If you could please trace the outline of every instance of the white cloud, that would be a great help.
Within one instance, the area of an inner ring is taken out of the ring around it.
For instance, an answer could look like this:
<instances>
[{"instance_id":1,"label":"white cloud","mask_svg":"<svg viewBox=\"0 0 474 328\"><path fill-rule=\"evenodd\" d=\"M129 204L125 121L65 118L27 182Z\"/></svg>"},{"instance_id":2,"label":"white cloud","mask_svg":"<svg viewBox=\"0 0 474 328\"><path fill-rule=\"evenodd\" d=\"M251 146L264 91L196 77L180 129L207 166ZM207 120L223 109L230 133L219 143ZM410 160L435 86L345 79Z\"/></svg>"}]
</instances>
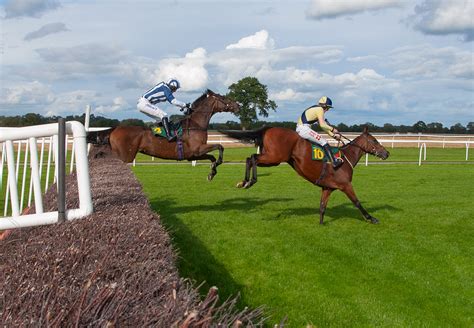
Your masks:
<instances>
[{"instance_id":1,"label":"white cloud","mask_svg":"<svg viewBox=\"0 0 474 328\"><path fill-rule=\"evenodd\" d=\"M315 19L333 18L346 15L350 15L362 13L366 11L376 11L396 7L401 7L406 2L403 0L354 0L349 1L331 0L312 0L310 5L306 12L307 17Z\"/></svg>"},{"instance_id":2,"label":"white cloud","mask_svg":"<svg viewBox=\"0 0 474 328\"><path fill-rule=\"evenodd\" d=\"M191 52L186 54L184 58L174 58L161 60L153 75L148 77L148 84L155 84L160 81L165 81L172 77L176 78L181 82L182 90L185 91L195 91L204 88L208 82L208 73L205 67L207 53L204 48L196 48Z\"/></svg>"},{"instance_id":3,"label":"white cloud","mask_svg":"<svg viewBox=\"0 0 474 328\"><path fill-rule=\"evenodd\" d=\"M415 27L426 34L442 35L451 34L458 34L463 35L466 41L474 41L474 5L472 0L426 0L420 5L415 7L415 13L412 17Z\"/></svg>"},{"instance_id":4,"label":"white cloud","mask_svg":"<svg viewBox=\"0 0 474 328\"><path fill-rule=\"evenodd\" d=\"M295 91L291 88L287 88L287 89L277 92L269 94L269 98L276 101L291 101L300 100L298 101L306 100L311 97L309 95L304 93Z\"/></svg>"},{"instance_id":5,"label":"white cloud","mask_svg":"<svg viewBox=\"0 0 474 328\"><path fill-rule=\"evenodd\" d=\"M436 48L428 44L421 45L401 47L394 50L387 55L382 61L394 69L394 75L412 79L431 78L436 78L440 79L451 78L461 78L470 79L474 78L474 67L472 64L474 61L474 53L467 51L463 51L454 47L450 47Z\"/></svg>"},{"instance_id":6,"label":"white cloud","mask_svg":"<svg viewBox=\"0 0 474 328\"><path fill-rule=\"evenodd\" d=\"M48 35L65 31L69 31L66 27L64 23L51 23L43 26L39 29L35 31L29 33L25 35L24 40L29 41L47 36Z\"/></svg>"},{"instance_id":7,"label":"white cloud","mask_svg":"<svg viewBox=\"0 0 474 328\"><path fill-rule=\"evenodd\" d=\"M130 106L128 102L122 97L117 97L113 99L112 104L108 105L101 105L95 108L94 107L94 112L101 113L101 114L112 113L129 108Z\"/></svg>"},{"instance_id":8,"label":"white cloud","mask_svg":"<svg viewBox=\"0 0 474 328\"><path fill-rule=\"evenodd\" d=\"M60 7L59 1L55 0L7 0L4 6L5 18L28 17L40 17L46 12Z\"/></svg>"},{"instance_id":9,"label":"white cloud","mask_svg":"<svg viewBox=\"0 0 474 328\"><path fill-rule=\"evenodd\" d=\"M49 86L43 84L37 81L35 81L28 83L23 83L23 84L7 88L3 88L0 93L0 104L11 105L23 104L32 105L39 105L52 103L55 99L55 97L51 90Z\"/></svg>"},{"instance_id":10,"label":"white cloud","mask_svg":"<svg viewBox=\"0 0 474 328\"><path fill-rule=\"evenodd\" d=\"M106 44L108 43L101 44L91 43L89 44L85 44L72 47L61 47L41 48L36 50L42 59L48 62L52 62L56 63L60 62L67 63L77 63L89 65L109 65L118 63L126 58L129 53L119 46L114 44Z\"/></svg>"},{"instance_id":11,"label":"white cloud","mask_svg":"<svg viewBox=\"0 0 474 328\"><path fill-rule=\"evenodd\" d=\"M253 35L245 37L240 39L237 43L228 45L225 49L262 49L260 50L269 49L273 49L275 44L274 40L269 37L269 33L265 30L262 30L257 32Z\"/></svg>"},{"instance_id":12,"label":"white cloud","mask_svg":"<svg viewBox=\"0 0 474 328\"><path fill-rule=\"evenodd\" d=\"M101 101L101 96L97 91L87 90L74 90L76 91L60 93L56 95L53 102L48 105L45 110L47 116L70 114L80 114L84 113L86 106L91 104L93 105Z\"/></svg>"}]
</instances>

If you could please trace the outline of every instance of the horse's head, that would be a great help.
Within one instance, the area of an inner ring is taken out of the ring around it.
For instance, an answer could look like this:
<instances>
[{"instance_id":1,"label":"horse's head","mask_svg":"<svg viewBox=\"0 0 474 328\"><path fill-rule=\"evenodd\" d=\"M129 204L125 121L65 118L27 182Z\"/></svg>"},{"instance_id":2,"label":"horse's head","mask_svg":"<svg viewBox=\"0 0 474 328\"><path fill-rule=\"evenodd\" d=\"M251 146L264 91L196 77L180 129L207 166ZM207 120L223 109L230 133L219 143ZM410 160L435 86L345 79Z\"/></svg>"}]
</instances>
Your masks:
<instances>
[{"instance_id":1,"label":"horse's head","mask_svg":"<svg viewBox=\"0 0 474 328\"><path fill-rule=\"evenodd\" d=\"M208 89L203 95L193 102L192 107L193 111L197 111L201 109L208 110L213 113L222 112L229 112L236 113L239 111L239 107L238 103L226 97L216 93Z\"/></svg>"},{"instance_id":2,"label":"horse's head","mask_svg":"<svg viewBox=\"0 0 474 328\"><path fill-rule=\"evenodd\" d=\"M384 160L389 157L389 152L378 142L376 138L369 133L367 127L365 127L362 134L353 141L363 150L368 153L376 156Z\"/></svg>"}]
</instances>

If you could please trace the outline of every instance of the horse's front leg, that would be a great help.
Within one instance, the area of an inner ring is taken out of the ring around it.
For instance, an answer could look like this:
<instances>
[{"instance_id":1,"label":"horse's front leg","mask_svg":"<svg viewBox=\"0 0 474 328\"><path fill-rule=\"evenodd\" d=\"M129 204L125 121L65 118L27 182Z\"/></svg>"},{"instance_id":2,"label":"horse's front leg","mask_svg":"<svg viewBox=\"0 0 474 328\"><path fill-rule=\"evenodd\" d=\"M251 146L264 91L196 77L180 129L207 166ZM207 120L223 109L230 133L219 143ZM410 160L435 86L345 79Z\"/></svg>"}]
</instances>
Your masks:
<instances>
[{"instance_id":1,"label":"horse's front leg","mask_svg":"<svg viewBox=\"0 0 474 328\"><path fill-rule=\"evenodd\" d=\"M333 191L333 189L328 189L330 188L323 187L321 197L319 210L320 216L320 222L321 226L323 224L324 216L329 198L331 194Z\"/></svg>"},{"instance_id":2,"label":"horse's front leg","mask_svg":"<svg viewBox=\"0 0 474 328\"><path fill-rule=\"evenodd\" d=\"M353 189L352 184L349 183L349 184L342 189L341 189L348 197L358 209L359 209L366 220L373 224L375 224L379 223L379 220L369 214L362 206L355 193Z\"/></svg>"},{"instance_id":3,"label":"horse's front leg","mask_svg":"<svg viewBox=\"0 0 474 328\"><path fill-rule=\"evenodd\" d=\"M218 144L211 145L207 144L204 144L198 148L197 152L193 153L195 154L188 160L198 160L207 159L211 161L211 171L208 176L208 181L211 181L217 173L217 167L223 160L223 149L222 145ZM219 150L219 156L218 160L212 155L207 153L215 150Z\"/></svg>"}]
</instances>

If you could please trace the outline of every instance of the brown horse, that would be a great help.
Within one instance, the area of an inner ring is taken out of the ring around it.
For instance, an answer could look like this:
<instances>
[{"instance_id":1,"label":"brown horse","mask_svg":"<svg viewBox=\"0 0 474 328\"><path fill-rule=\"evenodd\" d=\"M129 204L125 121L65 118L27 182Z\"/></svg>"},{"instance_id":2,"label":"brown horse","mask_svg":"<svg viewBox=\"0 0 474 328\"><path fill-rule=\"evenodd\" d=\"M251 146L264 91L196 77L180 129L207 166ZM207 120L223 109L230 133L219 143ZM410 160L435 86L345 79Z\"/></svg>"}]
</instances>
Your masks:
<instances>
[{"instance_id":1,"label":"brown horse","mask_svg":"<svg viewBox=\"0 0 474 328\"><path fill-rule=\"evenodd\" d=\"M207 131L210 119L215 113L222 112L228 112L237 113L239 109L239 105L235 102L208 89L204 94L194 101L191 107L193 112L180 121L183 131L181 143L176 142L168 142L167 138L155 137L150 128L138 126L122 126L102 131L88 133L87 140L93 144L109 144L113 153L124 162L129 163L133 161L138 152L148 155L164 159L189 160L189 161L207 159L211 161L211 171L208 177L209 182L217 173L216 167L223 162L223 146L219 144L207 144L208 136ZM214 156L208 153L215 150L219 150L219 156L217 160Z\"/></svg>"},{"instance_id":2,"label":"brown horse","mask_svg":"<svg viewBox=\"0 0 474 328\"><path fill-rule=\"evenodd\" d=\"M378 223L377 219L371 216L362 206L355 193L351 182L354 167L366 152L385 160L389 156L389 152L365 129L362 134L341 148L344 160L344 164L335 171L330 164L312 159L312 148L310 142L300 137L295 131L284 128L264 128L254 131L220 131L234 138L246 141L254 141L256 145L260 147L261 154L254 154L247 158L245 179L236 186L240 187L249 188L257 182L257 166L276 166L283 162L287 162L298 174L310 182L322 187L322 192L319 211L320 217L320 224L323 224L324 215L329 198L332 192L337 189L345 193L348 197L361 212L366 220L372 223ZM252 178L250 179L250 170L252 170Z\"/></svg>"}]
</instances>

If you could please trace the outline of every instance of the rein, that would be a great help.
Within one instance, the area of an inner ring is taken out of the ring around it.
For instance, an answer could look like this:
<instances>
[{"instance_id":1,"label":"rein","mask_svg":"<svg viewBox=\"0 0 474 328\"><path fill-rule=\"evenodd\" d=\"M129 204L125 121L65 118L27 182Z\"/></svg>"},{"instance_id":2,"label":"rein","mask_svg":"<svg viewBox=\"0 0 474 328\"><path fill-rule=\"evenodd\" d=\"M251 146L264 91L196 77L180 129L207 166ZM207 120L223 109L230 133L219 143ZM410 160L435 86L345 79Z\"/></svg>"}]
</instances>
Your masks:
<instances>
[{"instance_id":1,"label":"rein","mask_svg":"<svg viewBox=\"0 0 474 328\"><path fill-rule=\"evenodd\" d=\"M377 151L375 150L375 146L373 151L368 151L363 148L359 145L352 142L356 139L352 140L351 140L340 133L338 134L340 134L342 138L343 138L350 142L349 143L345 143L342 141L341 141L344 147L347 146L352 145L360 149L365 153L369 153L370 154L378 157L379 155ZM373 141L369 140L367 141L371 141L371 142ZM347 158L345 155L343 156ZM349 164L351 164L350 161Z\"/></svg>"}]
</instances>

